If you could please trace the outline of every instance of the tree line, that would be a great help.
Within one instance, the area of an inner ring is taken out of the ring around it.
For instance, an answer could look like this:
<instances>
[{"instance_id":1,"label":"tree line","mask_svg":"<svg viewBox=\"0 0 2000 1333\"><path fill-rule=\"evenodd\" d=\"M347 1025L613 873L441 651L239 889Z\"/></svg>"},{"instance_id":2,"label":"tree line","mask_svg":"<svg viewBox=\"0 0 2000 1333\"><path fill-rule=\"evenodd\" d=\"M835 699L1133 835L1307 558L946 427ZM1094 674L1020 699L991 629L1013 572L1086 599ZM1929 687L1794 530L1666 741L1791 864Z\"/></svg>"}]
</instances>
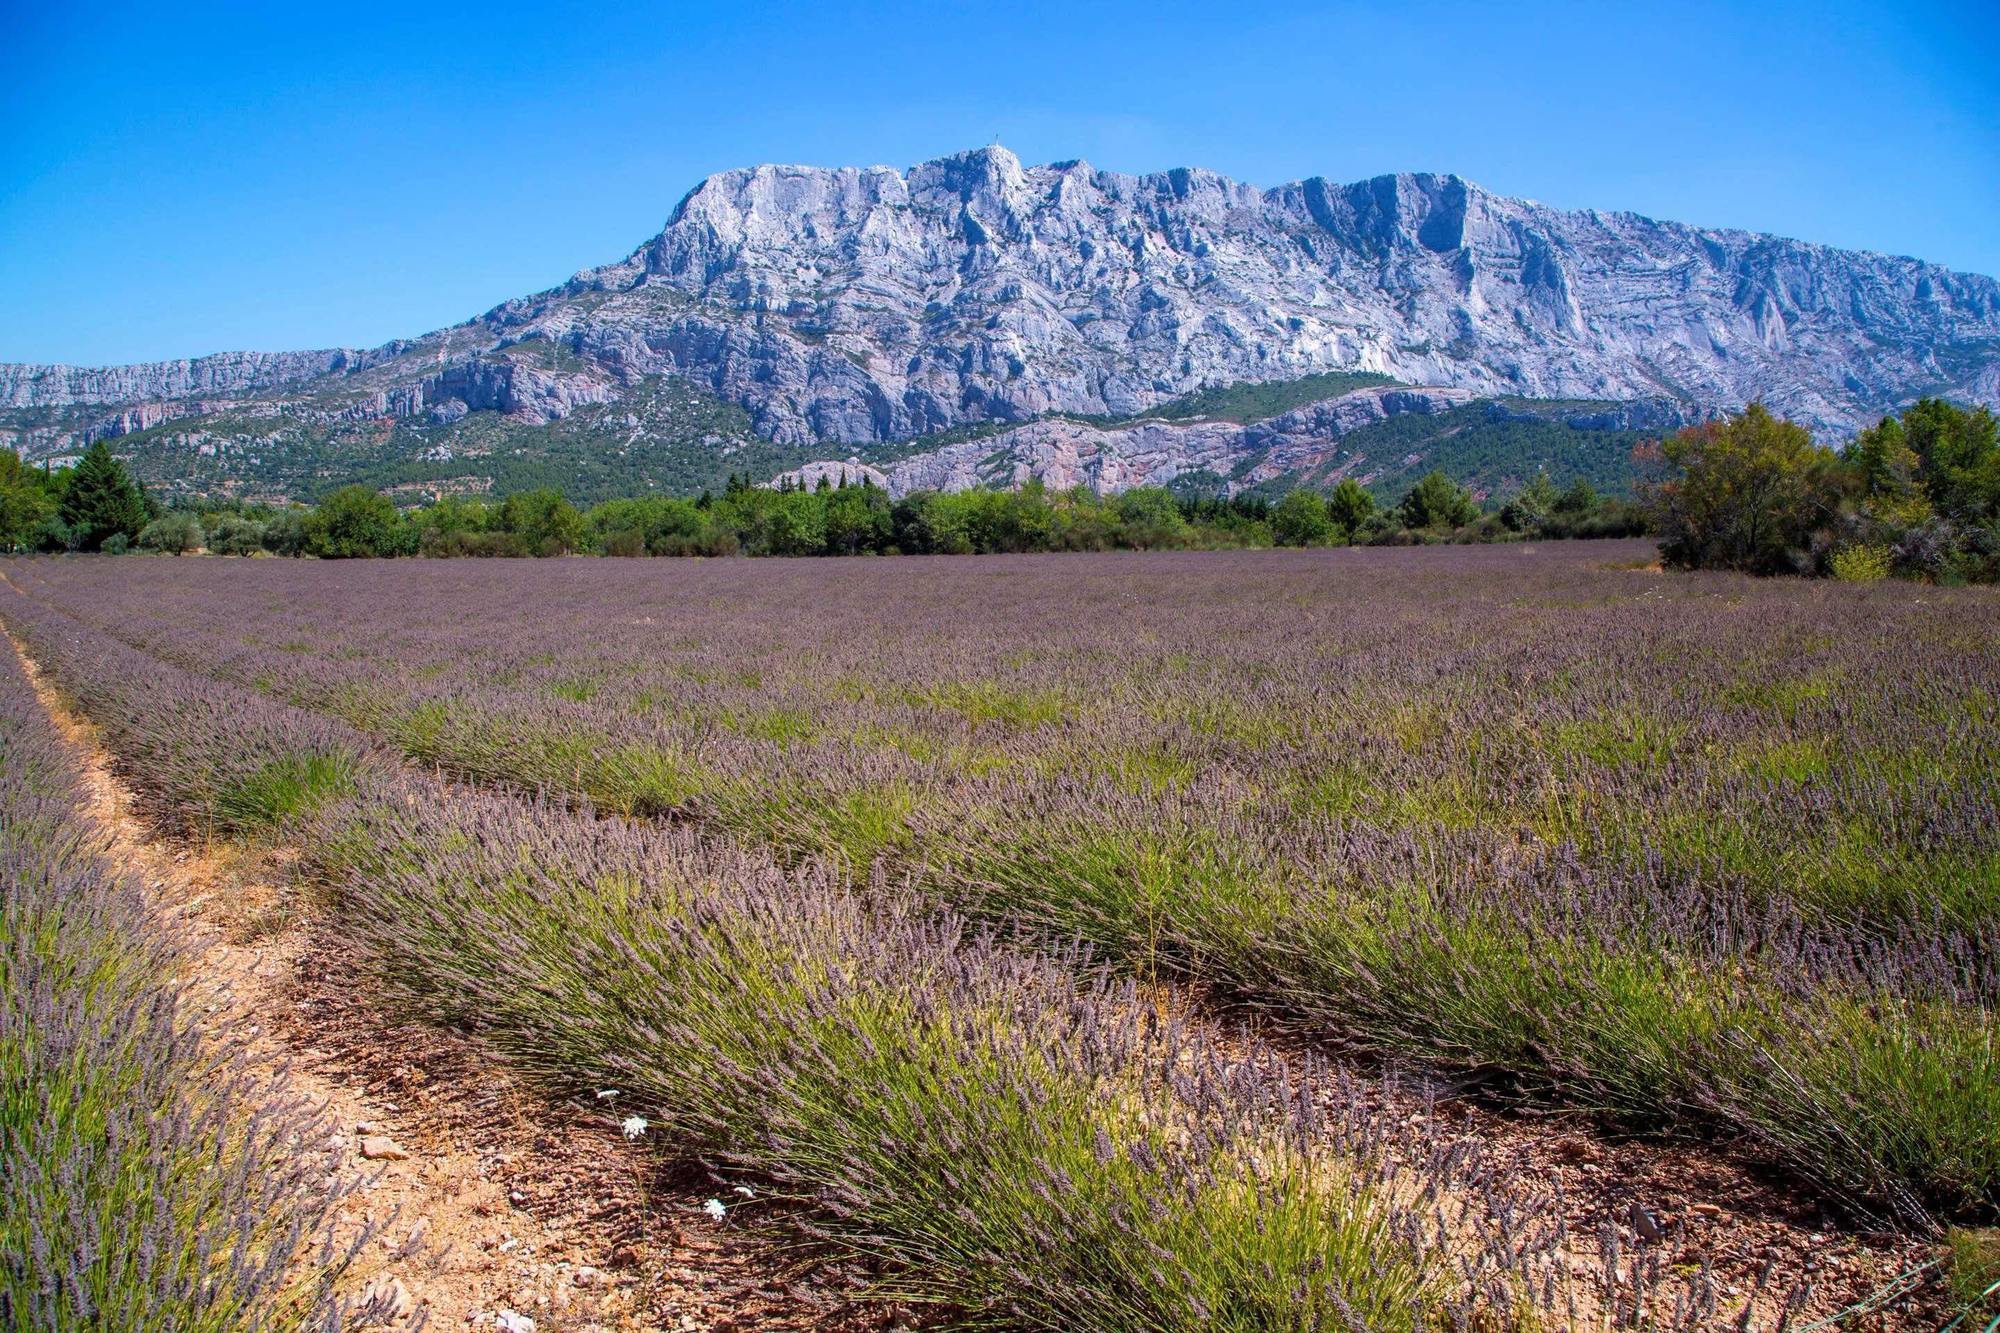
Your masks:
<instances>
[{"instance_id":1,"label":"tree line","mask_svg":"<svg viewBox=\"0 0 2000 1333\"><path fill-rule=\"evenodd\" d=\"M1138 487L1109 496L1030 483L1017 489L914 493L896 500L864 478L760 486L734 475L720 495L621 497L581 510L552 487L496 499L450 495L410 510L365 485L343 487L313 506L272 507L221 500L165 509L145 494L101 441L69 469L39 471L0 449L0 547L9 550L254 554L340 558L406 556L814 556L1291 547L1659 535L1663 560L1672 566L1873 579L1894 575L1948 582L2000 580L2000 446L1992 413L1926 398L1835 451L1759 405L1634 450L1644 474L1636 502L1600 496L1583 480L1561 489L1543 472L1506 498L1481 501L1441 471L1431 471L1387 508L1352 477L1324 490L1296 486L1275 499L1255 492L1226 496L1216 486Z\"/></svg>"},{"instance_id":2,"label":"tree line","mask_svg":"<svg viewBox=\"0 0 2000 1333\"><path fill-rule=\"evenodd\" d=\"M1730 569L1759 574L1793 573L1868 582L1893 575L1947 583L2000 581L2000 450L1993 413L1931 398L1883 420L1838 451L1817 444L1806 429L1754 404L1739 415L1686 428L1651 452L1666 474L1641 490L1660 537L1663 561L1677 567Z\"/></svg>"},{"instance_id":3,"label":"tree line","mask_svg":"<svg viewBox=\"0 0 2000 1333\"><path fill-rule=\"evenodd\" d=\"M920 492L896 500L867 480L760 486L733 475L721 495L623 497L580 510L553 487L526 491L495 500L453 495L407 510L365 485L343 487L313 506L276 507L210 500L167 510L151 502L101 441L71 470L43 473L0 454L0 465L29 497L13 509L0 509L0 547L17 550L289 555L325 558L601 555L605 556L947 554L1060 551L1192 549L1485 540L1630 533L1643 522L1628 503L1600 498L1585 482L1560 491L1542 473L1505 503L1485 511L1467 489L1435 471L1386 510L1359 482L1345 478L1327 493L1296 487L1275 500L1256 494L1223 495L1212 489L1140 487L1103 497L1085 488L1052 490L1035 481L1016 489Z\"/></svg>"}]
</instances>

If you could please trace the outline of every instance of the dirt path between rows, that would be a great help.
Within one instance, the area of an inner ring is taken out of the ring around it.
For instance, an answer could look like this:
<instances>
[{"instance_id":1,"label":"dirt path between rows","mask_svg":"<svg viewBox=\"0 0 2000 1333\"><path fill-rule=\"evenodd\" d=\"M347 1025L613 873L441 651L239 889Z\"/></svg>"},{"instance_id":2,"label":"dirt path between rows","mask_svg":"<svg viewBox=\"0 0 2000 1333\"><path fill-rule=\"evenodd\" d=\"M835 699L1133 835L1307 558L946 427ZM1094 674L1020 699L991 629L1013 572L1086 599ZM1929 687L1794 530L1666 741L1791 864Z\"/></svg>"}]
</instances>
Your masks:
<instances>
[{"instance_id":1,"label":"dirt path between rows","mask_svg":"<svg viewBox=\"0 0 2000 1333\"><path fill-rule=\"evenodd\" d=\"M622 1137L613 1100L602 1109L552 1103L523 1086L467 1036L398 1022L373 1004L337 934L299 912L284 889L286 850L177 844L146 825L91 729L71 713L15 643L31 683L79 758L89 814L107 831L115 861L144 884L162 910L185 916L197 949L191 995L217 1031L234 1030L264 1071L287 1070L292 1091L325 1108L331 1154L368 1182L344 1200L336 1228L343 1244L371 1228L376 1232L342 1284L351 1297L384 1292L398 1308L393 1327L492 1328L515 1333L600 1330L885 1329L911 1324L907 1311L862 1298L860 1272L799 1249L762 1207ZM717 1193L728 1202L724 1221L712 1221L702 1206Z\"/></svg>"}]
</instances>

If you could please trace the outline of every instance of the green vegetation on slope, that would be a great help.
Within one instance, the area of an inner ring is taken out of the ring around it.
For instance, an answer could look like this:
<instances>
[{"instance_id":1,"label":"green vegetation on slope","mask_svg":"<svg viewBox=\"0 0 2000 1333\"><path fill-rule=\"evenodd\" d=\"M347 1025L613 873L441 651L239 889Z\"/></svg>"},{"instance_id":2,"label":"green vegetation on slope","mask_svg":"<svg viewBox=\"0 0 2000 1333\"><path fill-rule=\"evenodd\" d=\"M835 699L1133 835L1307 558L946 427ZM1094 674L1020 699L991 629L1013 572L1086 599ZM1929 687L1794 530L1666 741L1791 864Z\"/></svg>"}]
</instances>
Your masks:
<instances>
[{"instance_id":1,"label":"green vegetation on slope","mask_svg":"<svg viewBox=\"0 0 2000 1333\"><path fill-rule=\"evenodd\" d=\"M1359 389L1398 384L1392 377L1373 372L1326 372L1283 381L1243 382L1193 392L1122 420L1160 419L1171 420L1215 419L1247 424L1273 417L1311 403L1333 398Z\"/></svg>"},{"instance_id":2,"label":"green vegetation on slope","mask_svg":"<svg viewBox=\"0 0 2000 1333\"><path fill-rule=\"evenodd\" d=\"M735 474L767 479L815 458L852 455L879 466L966 441L992 438L1034 420L973 422L895 442L781 445L757 436L748 413L681 377L654 374L626 387L614 403L581 405L547 424L484 409L450 420L387 414L369 387L349 382L290 396L257 398L119 436L113 445L138 479L170 502L204 498L315 502L345 484L404 494L405 503L428 495L513 493L552 486L584 505L615 497L716 492ZM1380 500L1393 501L1424 471L1441 468L1482 495L1521 487L1540 469L1562 484L1582 479L1609 495L1629 493L1632 470L1628 454L1643 432L1569 424L1593 409L1609 411L1615 404L1510 399L1476 403L1440 415L1402 417L1357 431L1340 441L1342 459L1316 471L1278 478L1260 490L1272 499L1294 484L1326 489L1342 475L1360 476ZM1108 428L1148 421L1213 420L1249 424L1357 390L1396 382L1373 372L1328 372L1288 380L1213 386L1128 416L1049 415ZM487 357L538 372L574 372L588 364L563 347L536 338ZM392 367L401 382L431 364L428 350Z\"/></svg>"},{"instance_id":3,"label":"green vegetation on slope","mask_svg":"<svg viewBox=\"0 0 2000 1333\"><path fill-rule=\"evenodd\" d=\"M361 414L350 420L320 420L343 411L358 412L362 401L350 392L278 403L255 403L197 417L184 417L117 438L116 447L136 476L168 497L229 496L313 501L344 485L360 483L375 489L501 494L554 485L583 502L647 493L691 494L720 487L735 470L765 477L806 462L814 453L761 440L752 431L747 413L674 376L648 376L612 404L585 404L556 421L541 425L492 411L473 412L449 423Z\"/></svg>"},{"instance_id":4,"label":"green vegetation on slope","mask_svg":"<svg viewBox=\"0 0 2000 1333\"><path fill-rule=\"evenodd\" d=\"M1258 489L1274 496L1297 484L1324 490L1338 473L1355 476L1379 499L1393 503L1425 473L1439 469L1481 496L1500 496L1522 488L1541 472L1563 487L1581 480L1603 494L1624 497L1632 494L1636 471L1631 455L1634 446L1659 436L1660 430L1627 430L1571 425L1569 418L1614 404L1507 399L1472 402L1436 415L1405 415L1363 427L1340 439L1341 459L1315 471L1274 479ZM1359 457L1359 467L1347 461Z\"/></svg>"}]
</instances>

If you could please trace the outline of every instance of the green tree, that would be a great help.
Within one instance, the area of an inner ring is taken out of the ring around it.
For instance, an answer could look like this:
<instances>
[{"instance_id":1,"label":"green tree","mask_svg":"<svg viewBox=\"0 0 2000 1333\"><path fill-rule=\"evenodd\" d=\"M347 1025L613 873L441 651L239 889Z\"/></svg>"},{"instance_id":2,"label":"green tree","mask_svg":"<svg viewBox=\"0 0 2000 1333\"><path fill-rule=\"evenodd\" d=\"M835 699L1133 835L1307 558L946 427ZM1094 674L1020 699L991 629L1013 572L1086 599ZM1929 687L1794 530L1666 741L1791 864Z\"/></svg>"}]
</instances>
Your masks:
<instances>
[{"instance_id":1,"label":"green tree","mask_svg":"<svg viewBox=\"0 0 2000 1333\"><path fill-rule=\"evenodd\" d=\"M492 525L499 531L514 534L532 555L555 556L575 551L583 545L585 527L582 516L556 488L540 488L506 497Z\"/></svg>"},{"instance_id":2,"label":"green tree","mask_svg":"<svg viewBox=\"0 0 2000 1333\"><path fill-rule=\"evenodd\" d=\"M1897 417L1885 417L1875 426L1863 430L1841 456L1863 500L1885 499L1893 503L1909 499L1923 491L1919 475L1923 462L1909 444L1907 434Z\"/></svg>"},{"instance_id":3,"label":"green tree","mask_svg":"<svg viewBox=\"0 0 2000 1333\"><path fill-rule=\"evenodd\" d=\"M13 551L33 548L38 530L56 513L55 502L48 485L36 470L22 463L17 453L10 449L0 449L0 551Z\"/></svg>"},{"instance_id":4,"label":"green tree","mask_svg":"<svg viewBox=\"0 0 2000 1333\"><path fill-rule=\"evenodd\" d=\"M1328 516L1345 537L1351 540L1361 527L1376 515L1378 506L1374 496L1354 478L1343 478L1334 488L1328 500Z\"/></svg>"},{"instance_id":5,"label":"green tree","mask_svg":"<svg viewBox=\"0 0 2000 1333\"><path fill-rule=\"evenodd\" d=\"M1499 517L1503 526L1515 532L1539 532L1564 499L1545 470L1539 469L1530 483L1502 506Z\"/></svg>"},{"instance_id":6,"label":"green tree","mask_svg":"<svg viewBox=\"0 0 2000 1333\"><path fill-rule=\"evenodd\" d=\"M216 524L205 543L210 552L220 555L247 556L263 548L266 536L266 525L244 515L224 515Z\"/></svg>"},{"instance_id":7,"label":"green tree","mask_svg":"<svg viewBox=\"0 0 2000 1333\"><path fill-rule=\"evenodd\" d=\"M909 494L892 506L892 536L897 549L910 554L970 554L974 548L964 507L953 502L953 498L937 492L924 491Z\"/></svg>"},{"instance_id":8,"label":"green tree","mask_svg":"<svg viewBox=\"0 0 2000 1333\"><path fill-rule=\"evenodd\" d=\"M1318 493L1302 488L1294 488L1285 495L1273 510L1270 521L1273 536L1279 544L1289 546L1318 546L1330 542L1336 536L1336 525L1330 517L1327 502Z\"/></svg>"},{"instance_id":9,"label":"green tree","mask_svg":"<svg viewBox=\"0 0 2000 1333\"><path fill-rule=\"evenodd\" d=\"M1398 505L1397 517L1405 526L1413 529L1454 528L1471 522L1478 515L1478 509L1469 492L1454 482L1440 470L1435 469L1418 481Z\"/></svg>"},{"instance_id":10,"label":"green tree","mask_svg":"<svg viewBox=\"0 0 2000 1333\"><path fill-rule=\"evenodd\" d=\"M1122 538L1128 544L1143 550L1184 545L1191 535L1178 504L1170 492L1163 487L1133 487L1120 493L1112 503ZM1042 549L1037 546L1024 546L1019 549Z\"/></svg>"},{"instance_id":11,"label":"green tree","mask_svg":"<svg viewBox=\"0 0 2000 1333\"><path fill-rule=\"evenodd\" d=\"M1921 476L1933 508L1953 523L1968 525L1986 524L2000 516L2000 442L1994 416L1984 407L1971 411L1939 398L1926 398L1902 413L1901 431L1920 463Z\"/></svg>"},{"instance_id":12,"label":"green tree","mask_svg":"<svg viewBox=\"0 0 2000 1333\"><path fill-rule=\"evenodd\" d=\"M765 546L769 554L783 556L820 555L826 546L826 505L824 492L831 490L830 485L817 492L799 491L781 494L770 493L775 501L765 511Z\"/></svg>"},{"instance_id":13,"label":"green tree","mask_svg":"<svg viewBox=\"0 0 2000 1333\"><path fill-rule=\"evenodd\" d=\"M295 508L281 511L273 515L265 525L264 548L280 556L299 556L304 552L307 535L307 513Z\"/></svg>"},{"instance_id":14,"label":"green tree","mask_svg":"<svg viewBox=\"0 0 2000 1333\"><path fill-rule=\"evenodd\" d=\"M194 515L174 510L151 521L139 532L138 543L140 549L178 556L201 547L203 534L199 521Z\"/></svg>"},{"instance_id":15,"label":"green tree","mask_svg":"<svg viewBox=\"0 0 2000 1333\"><path fill-rule=\"evenodd\" d=\"M975 506L972 530L981 551L1046 551L1054 547L1059 524L1056 508L1043 481L1034 477L1012 492L988 491L965 493ZM1159 536L1160 544L1170 544L1183 526L1177 505L1163 488L1150 488L1150 494L1136 498L1134 514L1138 523Z\"/></svg>"},{"instance_id":16,"label":"green tree","mask_svg":"<svg viewBox=\"0 0 2000 1333\"><path fill-rule=\"evenodd\" d=\"M1722 568L1772 574L1801 568L1815 528L1831 516L1837 497L1834 455L1814 443L1806 428L1772 415L1760 404L1753 404L1737 417L1690 426L1664 444L1665 457L1681 474L1652 488L1650 499L1666 563L1688 568Z\"/></svg>"},{"instance_id":17,"label":"green tree","mask_svg":"<svg viewBox=\"0 0 2000 1333\"><path fill-rule=\"evenodd\" d=\"M103 440L91 445L71 473L59 507L59 515L80 550L95 551L114 533L123 533L128 539L136 537L149 519L144 496Z\"/></svg>"},{"instance_id":18,"label":"green tree","mask_svg":"<svg viewBox=\"0 0 2000 1333\"><path fill-rule=\"evenodd\" d=\"M890 527L890 506L886 493L870 485L840 486L823 496L825 512L826 550L829 555L852 555L867 551L880 551L888 542Z\"/></svg>"},{"instance_id":19,"label":"green tree","mask_svg":"<svg viewBox=\"0 0 2000 1333\"><path fill-rule=\"evenodd\" d=\"M421 533L433 532L443 535L485 532L491 524L493 512L490 506L481 501L458 495L446 495L416 513L413 518Z\"/></svg>"},{"instance_id":20,"label":"green tree","mask_svg":"<svg viewBox=\"0 0 2000 1333\"><path fill-rule=\"evenodd\" d=\"M1566 489L1553 505L1552 512L1573 521L1587 516L1599 508L1600 498L1594 487L1585 479L1579 478Z\"/></svg>"},{"instance_id":21,"label":"green tree","mask_svg":"<svg viewBox=\"0 0 2000 1333\"><path fill-rule=\"evenodd\" d=\"M404 529L394 504L380 493L362 485L351 485L329 493L304 521L303 548L306 553L323 558L365 558L398 555L404 550Z\"/></svg>"},{"instance_id":22,"label":"green tree","mask_svg":"<svg viewBox=\"0 0 2000 1333\"><path fill-rule=\"evenodd\" d=\"M76 551L79 547L79 539L56 513L50 513L36 528L29 542L30 549L45 552ZM122 533L113 536L123 537Z\"/></svg>"},{"instance_id":23,"label":"green tree","mask_svg":"<svg viewBox=\"0 0 2000 1333\"><path fill-rule=\"evenodd\" d=\"M1049 535L1050 544L1057 549L1073 551L1100 551L1112 549L1118 544L1119 534L1116 517L1099 496L1087 486L1080 484L1058 494L1049 508L1054 522Z\"/></svg>"}]
</instances>

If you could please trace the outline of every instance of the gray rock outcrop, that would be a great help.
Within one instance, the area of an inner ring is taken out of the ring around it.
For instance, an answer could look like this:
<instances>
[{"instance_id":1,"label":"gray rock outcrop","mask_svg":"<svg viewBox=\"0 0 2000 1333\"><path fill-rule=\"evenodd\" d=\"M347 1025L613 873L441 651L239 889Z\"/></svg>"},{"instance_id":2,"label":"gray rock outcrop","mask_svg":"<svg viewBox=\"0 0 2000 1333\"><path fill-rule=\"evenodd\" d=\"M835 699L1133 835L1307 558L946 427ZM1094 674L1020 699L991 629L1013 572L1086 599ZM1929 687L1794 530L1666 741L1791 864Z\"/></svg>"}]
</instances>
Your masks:
<instances>
[{"instance_id":1,"label":"gray rock outcrop","mask_svg":"<svg viewBox=\"0 0 2000 1333\"><path fill-rule=\"evenodd\" d=\"M1434 415L1475 400L1477 392L1467 389L1366 388L1257 422L1141 420L1106 426L1055 417L911 456L868 473L895 497L922 490L956 491L991 485L1016 486L1035 479L1058 491L1081 486L1105 496L1138 485L1164 485L1190 473L1205 472L1228 478L1228 491L1240 490L1290 474L1330 469L1329 475L1342 475L1340 440L1367 425L1406 415ZM841 464L814 462L787 476L814 482L823 473L839 480Z\"/></svg>"}]
</instances>

